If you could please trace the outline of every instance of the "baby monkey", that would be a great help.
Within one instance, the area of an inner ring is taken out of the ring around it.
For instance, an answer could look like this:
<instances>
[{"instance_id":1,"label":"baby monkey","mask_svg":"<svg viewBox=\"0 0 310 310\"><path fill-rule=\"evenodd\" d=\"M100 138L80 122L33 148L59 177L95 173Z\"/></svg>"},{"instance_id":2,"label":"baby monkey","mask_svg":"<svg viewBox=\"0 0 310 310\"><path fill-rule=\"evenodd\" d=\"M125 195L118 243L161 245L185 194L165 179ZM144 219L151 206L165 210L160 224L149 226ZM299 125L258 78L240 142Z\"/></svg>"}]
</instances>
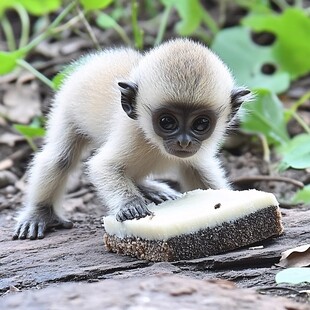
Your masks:
<instances>
[{"instance_id":1,"label":"baby monkey","mask_svg":"<svg viewBox=\"0 0 310 310\"><path fill-rule=\"evenodd\" d=\"M123 221L142 218L152 214L147 207L148 203L153 202L157 204L166 200L178 198L183 192L199 188L204 189L210 188L217 189L230 187L217 157L218 148L223 140L226 130L233 120L242 102L249 99L250 91L244 88L236 87L231 73L219 58L204 46L187 39L176 39L165 43L143 54L129 48L111 49L84 57L74 71L68 75L59 92L56 94L48 120L45 144L40 152L36 154L30 167L27 198L25 207L20 214L13 239L30 239L43 238L46 230L51 227L71 228L73 224L62 216L61 205L68 176L77 164L85 148L92 147L94 152L87 164L89 177L110 214L114 214L118 221ZM180 182L180 192L174 189L164 182L160 181L163 177Z\"/></svg>"}]
</instances>

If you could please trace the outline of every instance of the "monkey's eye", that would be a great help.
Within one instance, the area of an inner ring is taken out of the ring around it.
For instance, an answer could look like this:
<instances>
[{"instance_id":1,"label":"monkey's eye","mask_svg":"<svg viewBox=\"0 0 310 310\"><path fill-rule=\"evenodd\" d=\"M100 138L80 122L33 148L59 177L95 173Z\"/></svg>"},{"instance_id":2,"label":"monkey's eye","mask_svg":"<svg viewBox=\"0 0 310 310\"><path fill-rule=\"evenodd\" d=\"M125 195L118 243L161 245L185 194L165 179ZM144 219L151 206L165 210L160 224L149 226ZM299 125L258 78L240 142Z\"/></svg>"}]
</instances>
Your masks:
<instances>
[{"instance_id":1,"label":"monkey's eye","mask_svg":"<svg viewBox=\"0 0 310 310\"><path fill-rule=\"evenodd\" d=\"M159 118L159 126L166 131L171 131L175 130L178 126L178 122L177 121L173 116L168 115L164 115Z\"/></svg>"},{"instance_id":2,"label":"monkey's eye","mask_svg":"<svg viewBox=\"0 0 310 310\"><path fill-rule=\"evenodd\" d=\"M198 133L203 133L210 129L210 119L207 117L199 117L193 122L192 129Z\"/></svg>"}]
</instances>

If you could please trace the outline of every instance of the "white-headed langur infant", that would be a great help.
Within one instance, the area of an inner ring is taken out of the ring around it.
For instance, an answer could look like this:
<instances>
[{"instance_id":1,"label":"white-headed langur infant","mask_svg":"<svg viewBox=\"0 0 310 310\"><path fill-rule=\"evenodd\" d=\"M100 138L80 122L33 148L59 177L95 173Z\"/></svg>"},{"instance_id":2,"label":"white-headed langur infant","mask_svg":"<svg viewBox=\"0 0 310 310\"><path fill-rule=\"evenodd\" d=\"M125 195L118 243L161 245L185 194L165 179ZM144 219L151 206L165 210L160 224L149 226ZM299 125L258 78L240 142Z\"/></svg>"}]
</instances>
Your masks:
<instances>
[{"instance_id":1,"label":"white-headed langur infant","mask_svg":"<svg viewBox=\"0 0 310 310\"><path fill-rule=\"evenodd\" d=\"M234 120L241 104L251 96L249 89L237 87L230 72L220 59L205 46L187 39L176 39L165 43L143 54L129 48L109 49L83 57L75 68L66 78L61 88L55 97L48 120L46 137L44 146L35 156L30 167L26 204L19 217L13 239L30 239L43 238L46 230L51 227L71 228L73 224L62 216L61 207L68 175L76 166L85 148L91 147L94 151L87 164L88 174L109 214L115 214L117 221L123 221L142 218L152 214L146 206L151 202L160 203L166 200L179 198L181 193L195 189L218 189L230 187L217 156L219 147L229 126ZM180 190L173 188L161 179L178 180Z\"/></svg>"}]
</instances>

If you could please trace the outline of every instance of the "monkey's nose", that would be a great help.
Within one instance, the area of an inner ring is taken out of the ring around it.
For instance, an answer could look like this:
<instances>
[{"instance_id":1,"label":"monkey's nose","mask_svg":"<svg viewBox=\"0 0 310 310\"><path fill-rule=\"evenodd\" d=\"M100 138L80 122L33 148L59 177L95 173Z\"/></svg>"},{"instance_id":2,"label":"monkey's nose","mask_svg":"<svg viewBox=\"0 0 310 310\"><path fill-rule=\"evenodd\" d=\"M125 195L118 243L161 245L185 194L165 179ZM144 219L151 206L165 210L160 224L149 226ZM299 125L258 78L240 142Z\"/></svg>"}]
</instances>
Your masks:
<instances>
[{"instance_id":1,"label":"monkey's nose","mask_svg":"<svg viewBox=\"0 0 310 310\"><path fill-rule=\"evenodd\" d=\"M178 141L178 145L183 149L185 149L191 145L191 141L190 137L186 136L183 136L179 138Z\"/></svg>"}]
</instances>

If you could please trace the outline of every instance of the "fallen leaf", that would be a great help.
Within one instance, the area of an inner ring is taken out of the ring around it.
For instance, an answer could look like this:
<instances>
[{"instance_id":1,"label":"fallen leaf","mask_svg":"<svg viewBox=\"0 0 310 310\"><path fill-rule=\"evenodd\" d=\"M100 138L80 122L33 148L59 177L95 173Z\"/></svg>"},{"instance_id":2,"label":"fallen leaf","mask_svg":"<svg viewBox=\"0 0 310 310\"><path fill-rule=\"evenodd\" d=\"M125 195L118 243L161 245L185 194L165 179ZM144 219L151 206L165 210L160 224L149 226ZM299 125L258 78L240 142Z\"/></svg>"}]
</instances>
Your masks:
<instances>
[{"instance_id":1,"label":"fallen leaf","mask_svg":"<svg viewBox=\"0 0 310 310\"><path fill-rule=\"evenodd\" d=\"M289 267L303 267L310 266L310 244L306 244L301 246L290 249L281 253L282 255L280 260L277 266L288 268Z\"/></svg>"},{"instance_id":2,"label":"fallen leaf","mask_svg":"<svg viewBox=\"0 0 310 310\"><path fill-rule=\"evenodd\" d=\"M15 134L8 132L6 132L0 136L0 144L5 144L11 147L15 146L16 142L25 141L25 138L23 136Z\"/></svg>"},{"instance_id":3,"label":"fallen leaf","mask_svg":"<svg viewBox=\"0 0 310 310\"><path fill-rule=\"evenodd\" d=\"M39 96L39 89L37 83L32 83L30 84L19 84L12 86L6 90L3 96L3 104L4 105L0 104L0 113L6 117L11 121L16 123L25 124L29 124L32 119L36 116L40 116L41 114L40 106L41 104Z\"/></svg>"}]
</instances>

